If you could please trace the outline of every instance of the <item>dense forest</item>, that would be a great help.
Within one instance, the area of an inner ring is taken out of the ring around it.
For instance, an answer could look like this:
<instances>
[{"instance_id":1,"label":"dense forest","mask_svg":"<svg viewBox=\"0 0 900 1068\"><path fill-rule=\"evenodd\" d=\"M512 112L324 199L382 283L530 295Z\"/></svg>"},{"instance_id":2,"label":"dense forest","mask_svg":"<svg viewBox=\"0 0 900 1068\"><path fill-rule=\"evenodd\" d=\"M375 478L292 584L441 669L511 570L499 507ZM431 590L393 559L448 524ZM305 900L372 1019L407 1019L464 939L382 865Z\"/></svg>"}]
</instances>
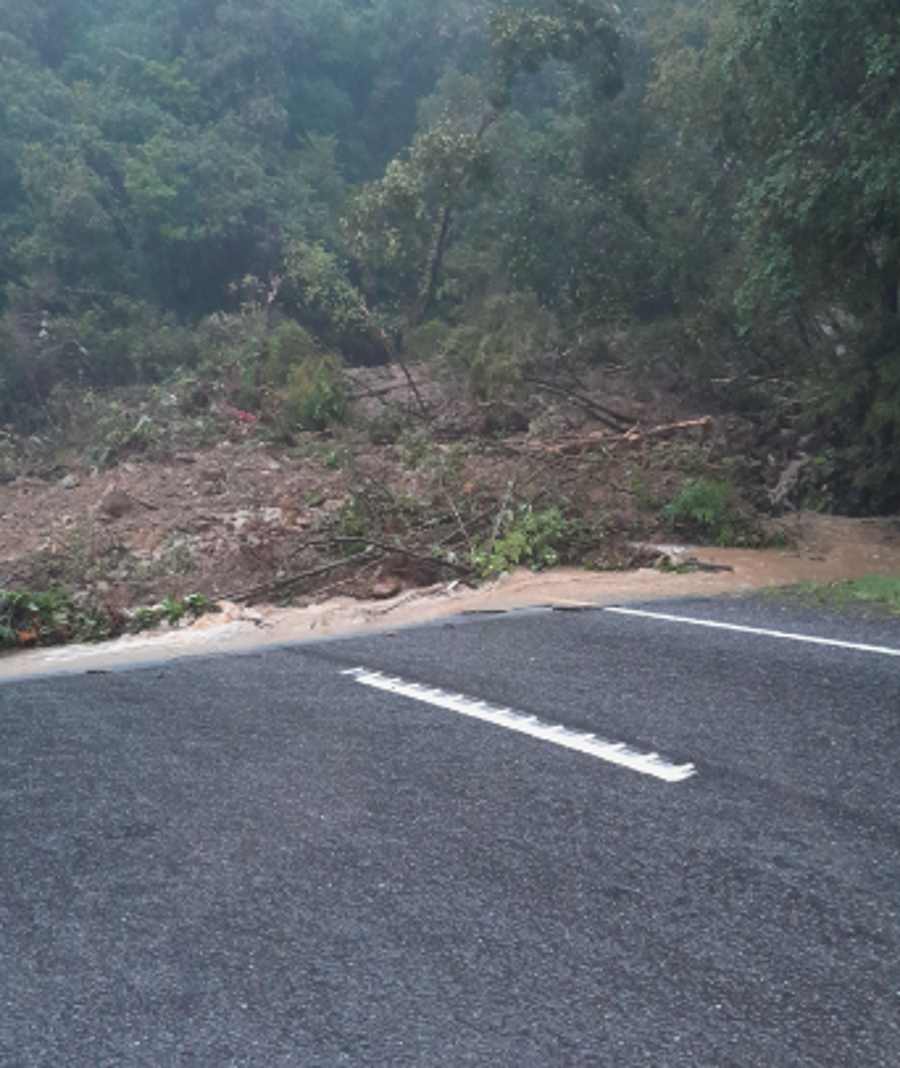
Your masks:
<instances>
[{"instance_id":1,"label":"dense forest","mask_svg":"<svg viewBox=\"0 0 900 1068\"><path fill-rule=\"evenodd\" d=\"M191 380L201 405L220 395L239 408L317 426L340 413L335 367L438 359L481 400L523 387L545 365L614 363L717 398L751 418L798 429L815 459L821 504L843 511L882 512L900 506L900 18L893 0L627 0L621 8L598 0L547 0L499 4L468 0L0 0L0 280L0 419L12 434L61 425L72 392Z\"/></svg>"}]
</instances>

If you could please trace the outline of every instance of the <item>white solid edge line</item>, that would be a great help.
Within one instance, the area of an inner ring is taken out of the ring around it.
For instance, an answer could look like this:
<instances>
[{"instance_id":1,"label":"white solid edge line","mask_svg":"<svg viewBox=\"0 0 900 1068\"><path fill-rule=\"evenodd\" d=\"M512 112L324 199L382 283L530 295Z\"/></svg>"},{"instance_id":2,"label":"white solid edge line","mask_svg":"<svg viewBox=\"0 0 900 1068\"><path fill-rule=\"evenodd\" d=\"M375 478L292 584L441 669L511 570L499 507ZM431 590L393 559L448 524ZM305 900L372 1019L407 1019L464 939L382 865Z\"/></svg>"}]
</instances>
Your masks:
<instances>
[{"instance_id":1,"label":"white solid edge line","mask_svg":"<svg viewBox=\"0 0 900 1068\"><path fill-rule=\"evenodd\" d=\"M616 743L603 740L590 733L577 731L558 725L545 723L533 715L526 715L505 707L494 707L482 701L409 682L396 677L383 676L380 672L358 667L343 670L341 674L350 676L358 683L411 698L568 748L668 782L680 782L694 775L697 771L692 763L677 765L670 763L655 753L641 753L620 742Z\"/></svg>"},{"instance_id":2,"label":"white solid edge line","mask_svg":"<svg viewBox=\"0 0 900 1068\"><path fill-rule=\"evenodd\" d=\"M808 643L892 656L900 656L900 649L891 648L798 634L723 622L703 620L663 613L607 605L603 610L609 612L719 629Z\"/></svg>"}]
</instances>

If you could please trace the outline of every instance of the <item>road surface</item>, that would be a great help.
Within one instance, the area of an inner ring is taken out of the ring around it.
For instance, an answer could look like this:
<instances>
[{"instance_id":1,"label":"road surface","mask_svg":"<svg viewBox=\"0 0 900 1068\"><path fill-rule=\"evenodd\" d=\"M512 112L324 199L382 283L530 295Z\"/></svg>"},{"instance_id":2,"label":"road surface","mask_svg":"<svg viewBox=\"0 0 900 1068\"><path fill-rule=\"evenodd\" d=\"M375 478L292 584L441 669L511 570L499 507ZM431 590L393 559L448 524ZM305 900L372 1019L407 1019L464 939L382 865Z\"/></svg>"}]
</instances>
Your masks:
<instances>
[{"instance_id":1,"label":"road surface","mask_svg":"<svg viewBox=\"0 0 900 1068\"><path fill-rule=\"evenodd\" d=\"M900 624L809 611L763 597L634 605L639 613L598 610L468 616L389 634L105 672L4 682L0 687L0 1061L5 1066L179 1066L602 1066L874 1068L900 1059Z\"/></svg>"}]
</instances>

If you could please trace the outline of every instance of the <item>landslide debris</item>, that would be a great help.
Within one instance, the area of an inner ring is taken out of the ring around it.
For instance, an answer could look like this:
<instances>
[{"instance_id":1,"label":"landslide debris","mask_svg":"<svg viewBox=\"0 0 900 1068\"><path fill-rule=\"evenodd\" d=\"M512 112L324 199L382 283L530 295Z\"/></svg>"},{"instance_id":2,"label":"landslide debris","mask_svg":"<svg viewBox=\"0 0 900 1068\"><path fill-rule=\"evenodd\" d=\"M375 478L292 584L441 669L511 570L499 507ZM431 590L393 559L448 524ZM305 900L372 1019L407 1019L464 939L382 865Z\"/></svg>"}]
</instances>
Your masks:
<instances>
[{"instance_id":1,"label":"landslide debris","mask_svg":"<svg viewBox=\"0 0 900 1068\"><path fill-rule=\"evenodd\" d=\"M755 427L732 414L689 409L670 394L645 388L638 395L625 376L607 371L574 389L537 382L523 402L486 405L468 402L458 384L431 375L421 366L413 368L415 391L395 366L348 373L352 418L327 432L277 432L219 402L212 406L202 435L181 433L176 422L157 428L165 416L130 399L142 435L125 435L99 462L96 443L55 440L18 442L7 432L0 488L0 591L66 589L113 634L127 630L137 611L195 594L209 602L305 604L338 594L387 600L409 589L443 581L471 584L523 564L538 569L564 563L606 570L644 564L661 555L645 545L659 535L688 534L757 545L767 537L761 509L792 456L762 464ZM120 411L129 411L123 398L110 398Z\"/></svg>"}]
</instances>

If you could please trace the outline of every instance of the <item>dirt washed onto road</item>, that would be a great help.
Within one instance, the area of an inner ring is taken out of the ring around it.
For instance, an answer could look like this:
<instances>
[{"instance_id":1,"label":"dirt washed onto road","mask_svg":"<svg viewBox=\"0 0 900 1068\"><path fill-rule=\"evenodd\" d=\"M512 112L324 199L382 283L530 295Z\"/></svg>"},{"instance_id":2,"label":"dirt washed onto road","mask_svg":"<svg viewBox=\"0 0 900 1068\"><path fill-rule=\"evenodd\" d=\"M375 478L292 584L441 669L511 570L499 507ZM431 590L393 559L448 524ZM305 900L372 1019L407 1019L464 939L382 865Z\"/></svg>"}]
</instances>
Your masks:
<instances>
[{"instance_id":1,"label":"dirt washed onto road","mask_svg":"<svg viewBox=\"0 0 900 1068\"><path fill-rule=\"evenodd\" d=\"M474 590L452 582L405 592L390 601L362 601L344 596L305 608L247 607L226 604L220 613L206 616L191 626L124 638L94 646L75 645L18 652L0 659L0 678L51 673L108 670L127 665L324 639L341 635L381 632L389 636L395 629L464 613L495 613L541 607L577 608L671 597L733 595L769 587L789 586L803 582L833 582L874 574L900 576L900 519L859 520L800 513L788 522L796 544L790 551L728 549L666 546L670 559L676 562L694 561L697 569L684 572L647 568L629 572L588 572L564 568L538 574L522 570Z\"/></svg>"}]
</instances>

